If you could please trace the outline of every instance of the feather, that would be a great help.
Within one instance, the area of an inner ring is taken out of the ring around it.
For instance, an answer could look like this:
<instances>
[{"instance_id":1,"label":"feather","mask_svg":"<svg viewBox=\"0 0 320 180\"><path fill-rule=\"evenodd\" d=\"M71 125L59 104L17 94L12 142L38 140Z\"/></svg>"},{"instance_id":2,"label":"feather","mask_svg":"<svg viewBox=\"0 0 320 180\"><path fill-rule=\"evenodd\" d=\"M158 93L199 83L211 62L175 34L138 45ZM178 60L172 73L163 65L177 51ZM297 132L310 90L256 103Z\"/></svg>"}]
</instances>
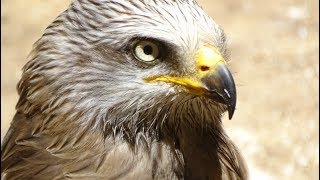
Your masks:
<instances>
[{"instance_id":1,"label":"feather","mask_svg":"<svg viewBox=\"0 0 320 180\"><path fill-rule=\"evenodd\" d=\"M166 83L146 83L143 78L159 75L170 74L190 76L195 73L193 58L199 45L209 42L213 44L224 54L227 50L223 31L193 0L133 1L110 0L106 1L74 0L67 10L60 15L45 31L43 35L35 44L29 58L29 62L23 67L23 74L17 88L20 97L16 107L17 111L1 147L1 179L154 179L247 179L246 165L239 151L223 130L221 116L226 110L225 106L205 97L186 93L183 88ZM144 64L136 60L132 49L137 41L141 39L155 41L163 45L161 51L167 53L155 64Z\"/></svg>"}]
</instances>

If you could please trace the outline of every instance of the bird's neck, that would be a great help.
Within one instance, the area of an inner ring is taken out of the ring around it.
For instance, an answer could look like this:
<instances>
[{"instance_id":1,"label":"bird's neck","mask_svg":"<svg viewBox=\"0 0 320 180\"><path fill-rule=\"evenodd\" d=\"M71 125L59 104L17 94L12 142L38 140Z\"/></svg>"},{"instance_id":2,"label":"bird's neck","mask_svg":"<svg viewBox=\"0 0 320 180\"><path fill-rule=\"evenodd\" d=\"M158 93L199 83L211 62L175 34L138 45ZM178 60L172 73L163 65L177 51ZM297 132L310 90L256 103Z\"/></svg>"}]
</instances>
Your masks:
<instances>
[{"instance_id":1,"label":"bird's neck","mask_svg":"<svg viewBox=\"0 0 320 180\"><path fill-rule=\"evenodd\" d=\"M177 139L179 143L179 147L178 147L182 154L184 158L184 174L191 179L221 179L222 175L221 165L219 159L219 154L218 149L219 145L219 141L216 140L220 137L215 137L218 131L222 131L222 128L215 128L217 129L210 128L204 129L199 127L189 128L185 127L181 127L180 131L179 131ZM217 134L224 133L222 132Z\"/></svg>"}]
</instances>

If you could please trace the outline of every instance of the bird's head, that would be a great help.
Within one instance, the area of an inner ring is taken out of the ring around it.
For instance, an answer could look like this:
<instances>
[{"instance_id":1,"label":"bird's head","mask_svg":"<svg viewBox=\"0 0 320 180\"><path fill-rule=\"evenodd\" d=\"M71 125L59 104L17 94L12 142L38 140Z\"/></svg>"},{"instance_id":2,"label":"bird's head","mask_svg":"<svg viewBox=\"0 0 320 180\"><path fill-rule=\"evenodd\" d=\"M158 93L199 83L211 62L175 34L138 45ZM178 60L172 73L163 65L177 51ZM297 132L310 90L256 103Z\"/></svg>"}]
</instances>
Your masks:
<instances>
[{"instance_id":1,"label":"bird's head","mask_svg":"<svg viewBox=\"0 0 320 180\"><path fill-rule=\"evenodd\" d=\"M119 124L130 119L138 124L145 119L162 122L166 117L184 116L179 119L199 118L209 121L218 117L227 110L231 119L235 110L236 100L236 90L233 78L227 67L227 50L226 39L222 29L200 8L194 0L150 0L146 1L106 0L97 1L93 0L74 0L70 7L55 20L46 30L43 36L35 45L33 52L30 57L31 61L25 66L23 77L19 85L19 93L29 101L20 100L18 107L23 111L40 111L51 115L66 114L65 121L69 119L75 119L83 123L92 119L94 126L101 126L100 122L107 124Z\"/></svg>"}]
</instances>

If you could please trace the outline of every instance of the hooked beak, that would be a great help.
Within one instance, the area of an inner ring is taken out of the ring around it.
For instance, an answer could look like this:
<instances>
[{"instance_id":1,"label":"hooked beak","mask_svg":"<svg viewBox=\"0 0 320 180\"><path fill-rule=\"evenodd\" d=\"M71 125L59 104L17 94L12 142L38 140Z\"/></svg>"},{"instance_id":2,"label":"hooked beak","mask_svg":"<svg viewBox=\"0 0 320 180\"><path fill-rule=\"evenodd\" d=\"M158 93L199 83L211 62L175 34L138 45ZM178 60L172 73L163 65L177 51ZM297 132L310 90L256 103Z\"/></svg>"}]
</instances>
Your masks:
<instances>
[{"instance_id":1,"label":"hooked beak","mask_svg":"<svg viewBox=\"0 0 320 180\"><path fill-rule=\"evenodd\" d=\"M234 113L236 104L236 89L234 81L232 76L230 72L224 64L218 64L216 67L215 71L214 71L210 74L202 78L201 81L203 83L205 90L206 88L205 95L214 100L221 103L225 104L227 107L229 118L231 120Z\"/></svg>"},{"instance_id":2,"label":"hooked beak","mask_svg":"<svg viewBox=\"0 0 320 180\"><path fill-rule=\"evenodd\" d=\"M234 113L236 104L236 89L234 81L232 76L226 65L226 62L216 48L212 46L204 46L199 49L196 57L197 73L196 77L179 77L172 75L168 75L152 77L145 78L145 82L155 82L160 81L168 83L171 83L185 87L191 93L199 95L203 95L215 101L226 105L229 115L229 119L231 119Z\"/></svg>"}]
</instances>

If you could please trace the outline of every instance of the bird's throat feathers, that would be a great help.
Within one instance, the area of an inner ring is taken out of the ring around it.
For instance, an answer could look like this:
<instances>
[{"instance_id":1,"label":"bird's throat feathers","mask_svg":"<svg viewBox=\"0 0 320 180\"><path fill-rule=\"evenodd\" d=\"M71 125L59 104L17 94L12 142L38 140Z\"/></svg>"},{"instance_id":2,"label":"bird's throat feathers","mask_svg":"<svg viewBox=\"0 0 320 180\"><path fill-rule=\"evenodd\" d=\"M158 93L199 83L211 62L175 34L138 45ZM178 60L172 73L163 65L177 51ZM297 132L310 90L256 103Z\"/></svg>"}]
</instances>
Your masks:
<instances>
[{"instance_id":1,"label":"bird's throat feathers","mask_svg":"<svg viewBox=\"0 0 320 180\"><path fill-rule=\"evenodd\" d=\"M173 136L182 128L197 129L201 130L210 129L215 129L221 126L221 114L225 111L225 107L204 97L186 94L162 96L155 98L148 98L132 99L126 102L117 104L108 111L107 119L104 122L108 124L112 127L119 130L115 132L121 132L121 130L130 130L126 127L131 127L131 132L133 136L140 131L144 131L144 133L158 135L164 132ZM104 133L111 133L107 131Z\"/></svg>"}]
</instances>

